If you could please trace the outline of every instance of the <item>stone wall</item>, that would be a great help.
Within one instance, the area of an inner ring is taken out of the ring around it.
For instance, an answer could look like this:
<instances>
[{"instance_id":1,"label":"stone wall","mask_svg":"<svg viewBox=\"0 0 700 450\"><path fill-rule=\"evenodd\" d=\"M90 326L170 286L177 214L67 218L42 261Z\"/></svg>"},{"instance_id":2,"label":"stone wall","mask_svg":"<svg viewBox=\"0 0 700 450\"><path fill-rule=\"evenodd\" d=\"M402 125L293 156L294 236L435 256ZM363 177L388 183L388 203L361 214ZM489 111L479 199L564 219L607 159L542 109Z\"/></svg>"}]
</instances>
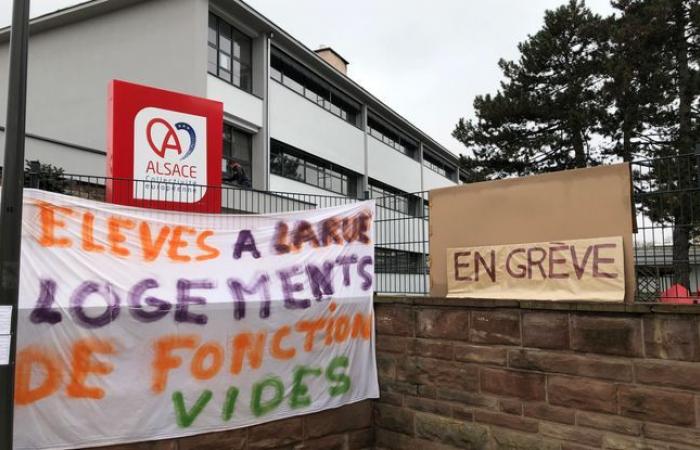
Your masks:
<instances>
[{"instance_id":1,"label":"stone wall","mask_svg":"<svg viewBox=\"0 0 700 450\"><path fill-rule=\"evenodd\" d=\"M378 298L376 305L378 362L380 370L381 399L374 404L376 448L419 450L458 448L583 450L588 449L700 449L700 308L696 306L680 307L634 305L546 304L531 302L489 302L436 299Z\"/></svg>"}]
</instances>

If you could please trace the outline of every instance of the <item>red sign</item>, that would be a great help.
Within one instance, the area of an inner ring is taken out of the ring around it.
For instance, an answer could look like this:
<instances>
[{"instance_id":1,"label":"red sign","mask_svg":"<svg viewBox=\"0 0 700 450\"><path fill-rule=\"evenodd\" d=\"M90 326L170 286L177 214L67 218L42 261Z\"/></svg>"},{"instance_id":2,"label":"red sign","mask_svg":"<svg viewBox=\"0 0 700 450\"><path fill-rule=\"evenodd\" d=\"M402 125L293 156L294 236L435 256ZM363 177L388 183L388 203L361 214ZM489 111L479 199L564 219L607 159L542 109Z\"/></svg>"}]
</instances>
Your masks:
<instances>
[{"instance_id":1,"label":"red sign","mask_svg":"<svg viewBox=\"0 0 700 450\"><path fill-rule=\"evenodd\" d=\"M109 93L107 172L107 201L119 204L162 209L201 212L219 212L221 207L221 178L223 103L215 101L117 80L110 82Z\"/></svg>"}]
</instances>

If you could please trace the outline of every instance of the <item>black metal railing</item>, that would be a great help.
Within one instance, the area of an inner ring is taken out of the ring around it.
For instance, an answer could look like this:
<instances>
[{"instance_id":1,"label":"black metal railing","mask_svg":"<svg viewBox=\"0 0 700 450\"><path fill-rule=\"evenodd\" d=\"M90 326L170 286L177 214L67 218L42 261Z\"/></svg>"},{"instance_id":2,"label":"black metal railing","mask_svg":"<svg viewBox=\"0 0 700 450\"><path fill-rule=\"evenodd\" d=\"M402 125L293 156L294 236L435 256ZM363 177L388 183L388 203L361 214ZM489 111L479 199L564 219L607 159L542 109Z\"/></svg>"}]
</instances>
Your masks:
<instances>
[{"instance_id":1,"label":"black metal railing","mask_svg":"<svg viewBox=\"0 0 700 450\"><path fill-rule=\"evenodd\" d=\"M636 227L634 238L634 251L637 286L637 300L641 302L697 303L700 290L700 154L693 154L635 161L631 163ZM212 197L220 201L222 213L269 214L342 205L360 201L354 197L297 193L261 191L229 185L205 186L69 174L47 178L27 173L27 186L105 202L109 197L109 188L116 195L123 191L123 184L128 184L141 200L141 206L157 205L166 210L188 211L192 200L203 196L205 191L218 193ZM427 295L429 291L429 191L406 194L374 197L377 203L375 268L378 293Z\"/></svg>"},{"instance_id":2,"label":"black metal railing","mask_svg":"<svg viewBox=\"0 0 700 450\"><path fill-rule=\"evenodd\" d=\"M637 286L637 300L642 302L697 303L700 284L700 154L690 154L635 161L632 166L636 228L634 239Z\"/></svg>"},{"instance_id":3,"label":"black metal railing","mask_svg":"<svg viewBox=\"0 0 700 450\"><path fill-rule=\"evenodd\" d=\"M192 212L201 211L201 200L206 202L219 201L222 213L250 214L271 214L345 205L360 201L354 197L284 192L262 191L230 185L210 186L72 174L48 177L42 176L29 170L25 179L25 186L98 201L105 201L169 211ZM428 273L428 234L427 193L414 193L401 196L376 197L377 213L375 224L376 262L376 292L381 293L414 294L425 295L429 292ZM118 196L130 191L128 198L137 197L136 203Z\"/></svg>"}]
</instances>

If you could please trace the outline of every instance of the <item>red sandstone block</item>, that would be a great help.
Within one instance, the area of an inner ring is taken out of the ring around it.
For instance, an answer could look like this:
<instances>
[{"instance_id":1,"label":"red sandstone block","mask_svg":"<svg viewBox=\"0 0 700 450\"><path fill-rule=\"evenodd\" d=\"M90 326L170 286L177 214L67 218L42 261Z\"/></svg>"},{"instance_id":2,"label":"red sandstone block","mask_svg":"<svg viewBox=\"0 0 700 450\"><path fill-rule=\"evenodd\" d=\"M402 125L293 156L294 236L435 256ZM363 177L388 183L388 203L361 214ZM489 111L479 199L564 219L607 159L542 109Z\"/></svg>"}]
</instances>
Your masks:
<instances>
[{"instance_id":1,"label":"red sandstone block","mask_svg":"<svg viewBox=\"0 0 700 450\"><path fill-rule=\"evenodd\" d=\"M379 403L374 403L374 422L376 426L389 430L410 435L413 435L414 431L414 418L415 414L412 410Z\"/></svg>"},{"instance_id":2,"label":"red sandstone block","mask_svg":"<svg viewBox=\"0 0 700 450\"><path fill-rule=\"evenodd\" d=\"M638 357L642 356L641 319L635 317L600 315L602 314L575 314L572 321L571 338L571 348L577 351L624 356L633 356Z\"/></svg>"},{"instance_id":3,"label":"red sandstone block","mask_svg":"<svg viewBox=\"0 0 700 450\"><path fill-rule=\"evenodd\" d=\"M418 397L406 396L404 402L404 407L417 411L426 412L450 417L452 409L451 405L446 402Z\"/></svg>"},{"instance_id":4,"label":"red sandstone block","mask_svg":"<svg viewBox=\"0 0 700 450\"><path fill-rule=\"evenodd\" d=\"M669 450L666 444L662 442L654 442L644 438L624 436L615 434L606 434L603 438L603 448L607 450L630 450L634 449L653 450Z\"/></svg>"},{"instance_id":5,"label":"red sandstone block","mask_svg":"<svg viewBox=\"0 0 700 450\"><path fill-rule=\"evenodd\" d=\"M617 433L638 436L641 434L642 423L627 418L613 415L603 414L581 411L576 414L576 421L577 425L596 429L612 431Z\"/></svg>"},{"instance_id":6,"label":"red sandstone block","mask_svg":"<svg viewBox=\"0 0 700 450\"><path fill-rule=\"evenodd\" d=\"M435 441L458 448L474 448L479 449L486 447L488 439L488 428L471 422L465 422L451 418L423 413L416 413L415 420L415 433L416 437L429 441Z\"/></svg>"},{"instance_id":7,"label":"red sandstone block","mask_svg":"<svg viewBox=\"0 0 700 450\"><path fill-rule=\"evenodd\" d=\"M474 408L468 407L461 405L453 405L452 410L452 417L459 420L466 421L470 422L474 420Z\"/></svg>"},{"instance_id":8,"label":"red sandstone block","mask_svg":"<svg viewBox=\"0 0 700 450\"><path fill-rule=\"evenodd\" d=\"M473 310L471 316L470 341L475 343L519 345L521 343L520 332L520 315L519 311L487 310Z\"/></svg>"},{"instance_id":9,"label":"red sandstone block","mask_svg":"<svg viewBox=\"0 0 700 450\"><path fill-rule=\"evenodd\" d=\"M301 443L294 446L294 450L345 450L347 447L346 443L347 437L343 434L338 435L331 435L318 438L305 440Z\"/></svg>"},{"instance_id":10,"label":"red sandstone block","mask_svg":"<svg viewBox=\"0 0 700 450\"><path fill-rule=\"evenodd\" d=\"M437 442L432 442L427 440L419 439L403 434L381 429L377 429L375 433L376 437L375 449L380 450L388 449L395 450L454 450L454 447L441 444Z\"/></svg>"},{"instance_id":11,"label":"red sandstone block","mask_svg":"<svg viewBox=\"0 0 700 450\"><path fill-rule=\"evenodd\" d=\"M416 395L418 391L418 387L414 384L404 382L400 381L396 381L384 380L380 379L380 392L388 392L401 394Z\"/></svg>"},{"instance_id":12,"label":"red sandstone block","mask_svg":"<svg viewBox=\"0 0 700 450\"><path fill-rule=\"evenodd\" d=\"M296 418L285 419L271 422L251 427L248 434L249 438L248 449L262 449L278 447L298 442L302 440L303 426L301 417L294 417Z\"/></svg>"},{"instance_id":13,"label":"red sandstone block","mask_svg":"<svg viewBox=\"0 0 700 450\"><path fill-rule=\"evenodd\" d=\"M241 450L245 448L247 443L247 428L222 432L211 433L181 438L177 440L177 450L218 450L224 448L234 450ZM151 447L152 450L159 450L161 448ZM131 450L137 450L135 447Z\"/></svg>"},{"instance_id":14,"label":"red sandstone block","mask_svg":"<svg viewBox=\"0 0 700 450\"><path fill-rule=\"evenodd\" d=\"M510 414L518 415L522 415L523 411L523 405L522 401L515 399L503 399L498 402L500 412L501 411Z\"/></svg>"},{"instance_id":15,"label":"red sandstone block","mask_svg":"<svg viewBox=\"0 0 700 450\"><path fill-rule=\"evenodd\" d=\"M395 379L396 375L397 355L377 352L376 359L377 357L377 367L378 375L380 379Z\"/></svg>"},{"instance_id":16,"label":"red sandstone block","mask_svg":"<svg viewBox=\"0 0 700 450\"><path fill-rule=\"evenodd\" d=\"M417 318L417 335L421 337L460 340L468 340L469 318L469 311L465 310L447 309L423 309L418 311Z\"/></svg>"},{"instance_id":17,"label":"red sandstone block","mask_svg":"<svg viewBox=\"0 0 700 450\"><path fill-rule=\"evenodd\" d=\"M411 309L398 306L375 304L376 328L378 335L390 335L413 336L413 318Z\"/></svg>"},{"instance_id":18,"label":"red sandstone block","mask_svg":"<svg viewBox=\"0 0 700 450\"><path fill-rule=\"evenodd\" d=\"M180 438L181 439L169 439L125 444L103 447L97 447L85 449L86 450L174 450L178 449L178 443L185 441L186 447L183 448L191 449L192 438ZM197 438L201 436L209 436L207 435L200 435L193 438ZM212 447L204 447L208 450ZM214 435L219 433L210 433ZM239 447L231 447L236 449ZM208 437L203 439L208 439Z\"/></svg>"},{"instance_id":19,"label":"red sandstone block","mask_svg":"<svg viewBox=\"0 0 700 450\"><path fill-rule=\"evenodd\" d=\"M310 438L320 437L333 434L337 434L348 431L368 428L372 426L372 407L370 401L362 401L338 408L328 410L313 414L303 416L304 424L305 437Z\"/></svg>"},{"instance_id":20,"label":"red sandstone block","mask_svg":"<svg viewBox=\"0 0 700 450\"><path fill-rule=\"evenodd\" d=\"M696 391L700 391L700 364L696 363L646 360L635 362L635 372L639 383L663 386L667 386Z\"/></svg>"},{"instance_id":21,"label":"red sandstone block","mask_svg":"<svg viewBox=\"0 0 700 450\"><path fill-rule=\"evenodd\" d=\"M547 349L569 349L569 317L568 313L553 312L523 312L522 318L523 346Z\"/></svg>"},{"instance_id":22,"label":"red sandstone block","mask_svg":"<svg viewBox=\"0 0 700 450\"><path fill-rule=\"evenodd\" d=\"M475 406L496 410L498 410L498 400L493 397L486 396L480 393L463 391L445 388L446 389L437 389L436 394L436 399L462 403L466 405Z\"/></svg>"},{"instance_id":23,"label":"red sandstone block","mask_svg":"<svg viewBox=\"0 0 700 450\"><path fill-rule=\"evenodd\" d=\"M620 386L619 391L620 413L629 417L645 421L676 425L695 425L695 408L693 394L682 393L659 389L633 386Z\"/></svg>"},{"instance_id":24,"label":"red sandstone block","mask_svg":"<svg viewBox=\"0 0 700 450\"><path fill-rule=\"evenodd\" d=\"M560 373L621 381L632 381L632 366L629 360L617 358L609 358L593 356L582 356L569 353L523 349L511 349L508 355L510 367L536 371Z\"/></svg>"},{"instance_id":25,"label":"red sandstone block","mask_svg":"<svg viewBox=\"0 0 700 450\"><path fill-rule=\"evenodd\" d=\"M482 391L504 396L519 398L525 400L543 400L545 397L545 375L507 370L484 368L481 370L480 381Z\"/></svg>"},{"instance_id":26,"label":"red sandstone block","mask_svg":"<svg viewBox=\"0 0 700 450\"><path fill-rule=\"evenodd\" d=\"M691 316L656 316L644 319L644 337L646 357L651 358L668 359L690 361L700 361L700 329L696 318Z\"/></svg>"},{"instance_id":27,"label":"red sandstone block","mask_svg":"<svg viewBox=\"0 0 700 450\"><path fill-rule=\"evenodd\" d=\"M378 335L376 339L376 347L377 351L381 351L393 353L397 353L404 354L406 351L406 346L409 339L410 338L398 336L384 335Z\"/></svg>"},{"instance_id":28,"label":"red sandstone block","mask_svg":"<svg viewBox=\"0 0 700 450\"><path fill-rule=\"evenodd\" d=\"M643 432L644 436L649 438L667 442L675 442L689 445L698 446L700 443L700 429L687 427L677 427L652 423L645 423L643 426Z\"/></svg>"},{"instance_id":29,"label":"red sandstone block","mask_svg":"<svg viewBox=\"0 0 700 450\"><path fill-rule=\"evenodd\" d=\"M407 346L408 354L427 357L450 360L453 359L454 349L453 351L453 346L450 342L425 339L415 339L408 342Z\"/></svg>"},{"instance_id":30,"label":"red sandstone block","mask_svg":"<svg viewBox=\"0 0 700 450\"><path fill-rule=\"evenodd\" d=\"M504 366L507 362L507 349L505 348L487 346L471 345L466 345L456 344L454 348L455 359L459 361L471 362L475 363Z\"/></svg>"},{"instance_id":31,"label":"red sandstone block","mask_svg":"<svg viewBox=\"0 0 700 450\"><path fill-rule=\"evenodd\" d=\"M380 395L377 401L380 402L390 404L396 406L403 406L403 401L404 395L393 392L388 392L380 389Z\"/></svg>"},{"instance_id":32,"label":"red sandstone block","mask_svg":"<svg viewBox=\"0 0 700 450\"><path fill-rule=\"evenodd\" d=\"M478 423L482 423L500 426L507 428L533 433L538 432L538 421L531 419L513 415L479 410L474 410L474 421Z\"/></svg>"},{"instance_id":33,"label":"red sandstone block","mask_svg":"<svg viewBox=\"0 0 700 450\"><path fill-rule=\"evenodd\" d=\"M594 447L600 447L602 443L603 435L600 431L582 428L578 428L567 425L550 423L548 422L541 422L539 429L541 435L557 439L572 441L578 444L588 445Z\"/></svg>"},{"instance_id":34,"label":"red sandstone block","mask_svg":"<svg viewBox=\"0 0 700 450\"><path fill-rule=\"evenodd\" d=\"M478 389L478 367L455 362L418 357L405 358L404 363L397 371L397 380L403 381L418 385L433 385L437 387L446 387L473 391Z\"/></svg>"},{"instance_id":35,"label":"red sandstone block","mask_svg":"<svg viewBox=\"0 0 700 450\"><path fill-rule=\"evenodd\" d=\"M561 446L561 450L595 450L595 447L586 446L577 444L569 443L562 443Z\"/></svg>"},{"instance_id":36,"label":"red sandstone block","mask_svg":"<svg viewBox=\"0 0 700 450\"><path fill-rule=\"evenodd\" d=\"M612 383L579 377L549 376L547 381L548 397L549 404L579 409L611 413L616 413L617 409L616 400L616 386Z\"/></svg>"},{"instance_id":37,"label":"red sandstone block","mask_svg":"<svg viewBox=\"0 0 700 450\"><path fill-rule=\"evenodd\" d=\"M537 402L533 403L524 403L524 415L529 417L567 424L573 425L575 422L575 411L570 409L548 405L547 403L541 402Z\"/></svg>"},{"instance_id":38,"label":"red sandstone block","mask_svg":"<svg viewBox=\"0 0 700 450\"><path fill-rule=\"evenodd\" d=\"M348 450L352 450L367 449L372 448L374 444L374 432L372 428L367 429L354 431L347 434L348 436Z\"/></svg>"}]
</instances>

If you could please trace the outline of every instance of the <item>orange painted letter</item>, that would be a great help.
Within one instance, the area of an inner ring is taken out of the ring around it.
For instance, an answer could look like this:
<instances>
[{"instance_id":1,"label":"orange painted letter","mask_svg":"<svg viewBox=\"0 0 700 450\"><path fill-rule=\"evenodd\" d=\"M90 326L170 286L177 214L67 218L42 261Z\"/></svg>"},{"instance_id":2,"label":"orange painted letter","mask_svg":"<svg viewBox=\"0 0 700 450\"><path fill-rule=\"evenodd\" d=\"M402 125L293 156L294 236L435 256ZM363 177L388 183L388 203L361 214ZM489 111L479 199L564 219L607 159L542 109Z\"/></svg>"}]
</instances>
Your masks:
<instances>
[{"instance_id":1,"label":"orange painted letter","mask_svg":"<svg viewBox=\"0 0 700 450\"><path fill-rule=\"evenodd\" d=\"M214 232L210 230L206 230L199 234L197 238L197 245L199 249L204 253L196 257L196 261L202 261L207 260L214 259L220 256L220 251L216 248L206 243L206 239L214 234Z\"/></svg>"},{"instance_id":2,"label":"orange painted letter","mask_svg":"<svg viewBox=\"0 0 700 450\"><path fill-rule=\"evenodd\" d=\"M71 215L75 212L70 208L58 206L43 202L38 202L37 204L40 208L40 219L42 234L39 240L40 245L47 247L71 247L71 240L64 237L57 238L55 235L55 229L65 227L65 221L56 218L56 211L66 215Z\"/></svg>"},{"instance_id":3,"label":"orange painted letter","mask_svg":"<svg viewBox=\"0 0 700 450\"><path fill-rule=\"evenodd\" d=\"M145 261L153 261L157 259L166 240L170 232L170 227L166 225L161 227L155 241L152 238L151 230L147 222L141 222L139 229L143 257Z\"/></svg>"},{"instance_id":4,"label":"orange painted letter","mask_svg":"<svg viewBox=\"0 0 700 450\"><path fill-rule=\"evenodd\" d=\"M18 352L16 366L15 403L18 405L29 405L53 394L60 388L62 372L60 362L55 358L47 354L38 347L30 346ZM37 365L45 373L44 378L40 385L33 387L31 385L31 376Z\"/></svg>"},{"instance_id":5,"label":"orange painted letter","mask_svg":"<svg viewBox=\"0 0 700 450\"><path fill-rule=\"evenodd\" d=\"M290 334L291 330L290 326L284 326L281 327L274 333L271 345L271 353L273 357L277 359L286 360L290 359L294 357L296 353L296 349L292 347L286 349L281 347L281 341Z\"/></svg>"},{"instance_id":6,"label":"orange painted letter","mask_svg":"<svg viewBox=\"0 0 700 450\"><path fill-rule=\"evenodd\" d=\"M103 398L105 394L103 389L86 385L85 381L90 374L105 375L111 373L113 369L113 365L109 363L97 361L92 358L93 353L110 354L115 354L115 349L113 345L110 341L87 338L75 342L73 346L71 371L71 379L69 384L66 389L67 396L77 398L88 398L99 399Z\"/></svg>"},{"instance_id":7,"label":"orange painted letter","mask_svg":"<svg viewBox=\"0 0 700 450\"><path fill-rule=\"evenodd\" d=\"M199 339L196 335L169 335L161 338L154 342L153 346L155 355L152 364L153 373L151 390L157 394L161 392L166 388L169 369L174 369L180 366L182 362L182 358L170 354L175 348L180 348L195 349Z\"/></svg>"},{"instance_id":8,"label":"orange painted letter","mask_svg":"<svg viewBox=\"0 0 700 450\"><path fill-rule=\"evenodd\" d=\"M121 228L130 229L136 228L133 220L113 216L108 219L108 240L110 245L110 249L113 254L123 257L129 256L130 252L129 249L121 245L122 243L126 241L126 236L122 233Z\"/></svg>"},{"instance_id":9,"label":"orange painted letter","mask_svg":"<svg viewBox=\"0 0 700 450\"><path fill-rule=\"evenodd\" d=\"M265 347L266 333L260 332L256 334L250 333L241 333L235 336L232 342L233 346L233 354L230 372L235 375L241 372L243 365L243 360L246 353L248 354L248 358L249 364L252 369L256 369L261 366Z\"/></svg>"}]
</instances>

